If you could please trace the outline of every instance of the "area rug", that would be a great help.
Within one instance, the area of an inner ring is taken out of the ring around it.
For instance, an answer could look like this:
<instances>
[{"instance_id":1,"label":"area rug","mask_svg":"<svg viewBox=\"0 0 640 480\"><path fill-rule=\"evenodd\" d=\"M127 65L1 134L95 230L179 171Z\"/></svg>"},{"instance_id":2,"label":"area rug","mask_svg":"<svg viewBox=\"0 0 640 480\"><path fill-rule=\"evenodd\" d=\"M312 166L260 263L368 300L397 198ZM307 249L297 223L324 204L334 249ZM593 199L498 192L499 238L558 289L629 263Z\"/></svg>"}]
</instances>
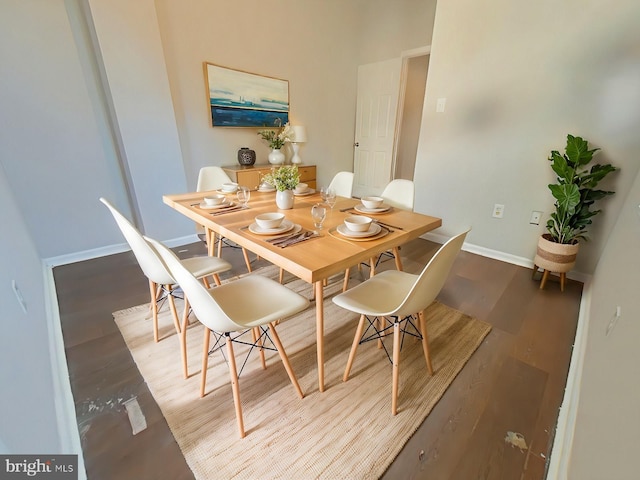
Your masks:
<instances>
[{"instance_id":1,"label":"area rug","mask_svg":"<svg viewBox=\"0 0 640 480\"><path fill-rule=\"evenodd\" d=\"M325 301L325 392L318 391L315 333L315 310L313 301L308 310L280 324L277 328L305 397L299 399L276 352L267 352L267 369L263 370L257 353L250 357L241 374L239 384L247 437L239 439L227 364L219 351L210 357L205 398L199 397L203 331L200 323L194 320L188 330L188 360L190 377L185 380L182 375L179 346L170 316L165 307L160 317L160 343L154 342L147 304L114 313L114 317L140 371L159 406L190 468L197 479L309 479L380 478L490 331L488 324L436 302L426 312L434 376L428 375L420 342L413 339L405 340L401 354L398 415L391 415L391 365L384 351L371 342L359 346L349 380L343 383L342 377L357 324L357 316L336 306L328 297ZM293 280L286 285L312 299L311 287L303 281ZM274 267L266 267L254 273L277 278L278 270ZM235 347L240 369L242 349Z\"/></svg>"}]
</instances>

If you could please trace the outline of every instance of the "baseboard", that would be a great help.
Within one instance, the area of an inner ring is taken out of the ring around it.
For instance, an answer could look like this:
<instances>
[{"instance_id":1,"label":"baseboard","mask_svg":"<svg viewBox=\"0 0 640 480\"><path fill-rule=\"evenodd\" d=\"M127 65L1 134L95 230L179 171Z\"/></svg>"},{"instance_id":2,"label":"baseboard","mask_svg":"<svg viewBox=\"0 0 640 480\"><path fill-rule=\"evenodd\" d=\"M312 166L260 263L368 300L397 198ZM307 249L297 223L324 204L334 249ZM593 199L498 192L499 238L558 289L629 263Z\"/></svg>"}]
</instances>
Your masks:
<instances>
[{"instance_id":1,"label":"baseboard","mask_svg":"<svg viewBox=\"0 0 640 480\"><path fill-rule=\"evenodd\" d=\"M524 267L529 269L533 268L533 259L522 257L510 254L465 242L463 245L462 250L489 258ZM451 237L431 232L420 237L427 240L442 244L446 242ZM577 271L571 271L567 273L567 278L580 282L585 284L592 276Z\"/></svg>"},{"instance_id":2,"label":"baseboard","mask_svg":"<svg viewBox=\"0 0 640 480\"><path fill-rule=\"evenodd\" d=\"M53 389L53 398L56 415L56 419L61 450L60 454L78 454L78 468L77 479L86 480L86 473L80 436L78 430L74 399L72 393L61 325L52 267L43 263L43 276L45 305L49 350Z\"/></svg>"},{"instance_id":3,"label":"baseboard","mask_svg":"<svg viewBox=\"0 0 640 480\"><path fill-rule=\"evenodd\" d=\"M102 257L120 253L130 250L128 243L122 243L73 253L54 257L46 258L43 260L46 266L54 267ZM200 241L196 234L163 241L164 244L171 248L191 243L195 243Z\"/></svg>"},{"instance_id":4,"label":"baseboard","mask_svg":"<svg viewBox=\"0 0 640 480\"><path fill-rule=\"evenodd\" d=\"M575 338L563 400L560 408L551 455L548 466L546 478L564 480L568 478L568 470L574 436L579 400L580 387L588 336L588 330L592 289L592 282L590 278L584 283Z\"/></svg>"}]
</instances>

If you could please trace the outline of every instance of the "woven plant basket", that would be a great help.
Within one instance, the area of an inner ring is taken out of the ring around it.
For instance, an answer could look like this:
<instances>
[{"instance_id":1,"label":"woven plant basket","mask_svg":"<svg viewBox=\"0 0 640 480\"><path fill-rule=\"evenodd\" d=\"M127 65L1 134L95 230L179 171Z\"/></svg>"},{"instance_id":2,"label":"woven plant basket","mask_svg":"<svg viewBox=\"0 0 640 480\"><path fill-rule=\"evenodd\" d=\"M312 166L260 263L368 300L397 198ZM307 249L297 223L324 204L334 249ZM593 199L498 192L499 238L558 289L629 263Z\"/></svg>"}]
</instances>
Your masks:
<instances>
[{"instance_id":1,"label":"woven plant basket","mask_svg":"<svg viewBox=\"0 0 640 480\"><path fill-rule=\"evenodd\" d=\"M569 271L574 267L579 247L579 243L571 244L562 244L551 241L551 236L548 234L542 234L539 239L536 255L533 263L540 268L555 273L565 273Z\"/></svg>"}]
</instances>

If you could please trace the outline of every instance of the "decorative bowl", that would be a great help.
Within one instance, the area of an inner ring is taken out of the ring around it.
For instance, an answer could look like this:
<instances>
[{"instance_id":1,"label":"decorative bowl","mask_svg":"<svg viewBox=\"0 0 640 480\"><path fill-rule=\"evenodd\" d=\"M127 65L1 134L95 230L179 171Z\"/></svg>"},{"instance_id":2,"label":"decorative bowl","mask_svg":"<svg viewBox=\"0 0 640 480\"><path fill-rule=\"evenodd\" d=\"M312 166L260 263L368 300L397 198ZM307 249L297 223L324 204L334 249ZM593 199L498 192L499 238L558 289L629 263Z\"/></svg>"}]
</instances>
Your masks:
<instances>
[{"instance_id":1,"label":"decorative bowl","mask_svg":"<svg viewBox=\"0 0 640 480\"><path fill-rule=\"evenodd\" d=\"M370 227L373 220L369 217L363 216L357 216L356 215L345 218L344 223L346 227L350 230L358 232L363 232L369 230Z\"/></svg>"},{"instance_id":2,"label":"decorative bowl","mask_svg":"<svg viewBox=\"0 0 640 480\"><path fill-rule=\"evenodd\" d=\"M382 197L372 196L361 197L361 202L364 207L368 209L373 209L380 208L382 205L384 200Z\"/></svg>"},{"instance_id":3,"label":"decorative bowl","mask_svg":"<svg viewBox=\"0 0 640 480\"><path fill-rule=\"evenodd\" d=\"M225 196L223 195L210 195L204 197L204 203L209 206L212 206L219 205L225 201Z\"/></svg>"},{"instance_id":4,"label":"decorative bowl","mask_svg":"<svg viewBox=\"0 0 640 480\"><path fill-rule=\"evenodd\" d=\"M271 229L279 227L282 223L286 215L276 212L271 213L266 213L255 216L255 221L257 225L261 228L266 229Z\"/></svg>"},{"instance_id":5,"label":"decorative bowl","mask_svg":"<svg viewBox=\"0 0 640 480\"><path fill-rule=\"evenodd\" d=\"M299 184L295 187L294 192L300 194L298 193L303 193L307 191L308 189L308 184L306 183L297 183Z\"/></svg>"},{"instance_id":6,"label":"decorative bowl","mask_svg":"<svg viewBox=\"0 0 640 480\"><path fill-rule=\"evenodd\" d=\"M228 182L222 184L222 190L229 193L232 193L236 191L238 187L238 184L234 182Z\"/></svg>"}]
</instances>

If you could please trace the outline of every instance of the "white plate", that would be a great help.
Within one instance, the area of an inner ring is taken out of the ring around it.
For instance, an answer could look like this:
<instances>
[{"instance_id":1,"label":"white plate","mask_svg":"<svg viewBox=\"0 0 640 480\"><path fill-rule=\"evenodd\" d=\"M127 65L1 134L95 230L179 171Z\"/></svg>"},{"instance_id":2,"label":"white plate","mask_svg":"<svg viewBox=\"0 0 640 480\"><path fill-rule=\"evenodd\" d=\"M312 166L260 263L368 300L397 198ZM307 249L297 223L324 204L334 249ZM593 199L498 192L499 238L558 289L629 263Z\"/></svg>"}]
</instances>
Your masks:
<instances>
[{"instance_id":1,"label":"white plate","mask_svg":"<svg viewBox=\"0 0 640 480\"><path fill-rule=\"evenodd\" d=\"M354 209L358 212L367 214L376 213L381 213L387 211L392 207L388 206L385 206L377 208L366 208L363 204L359 204L354 207Z\"/></svg>"},{"instance_id":2,"label":"white plate","mask_svg":"<svg viewBox=\"0 0 640 480\"><path fill-rule=\"evenodd\" d=\"M254 222L249 227L249 232L260 235L274 235L287 232L297 226L292 222L286 219L284 219L282 223L279 227L270 229L266 229L261 227Z\"/></svg>"},{"instance_id":3,"label":"white plate","mask_svg":"<svg viewBox=\"0 0 640 480\"><path fill-rule=\"evenodd\" d=\"M353 231L349 229L343 224L337 225L337 232L346 237L357 238L367 237L376 235L381 232L381 227L376 223L372 223L370 227L367 231L359 232Z\"/></svg>"},{"instance_id":4,"label":"white plate","mask_svg":"<svg viewBox=\"0 0 640 480\"><path fill-rule=\"evenodd\" d=\"M300 193L296 193L294 190L294 196L305 196L310 195L316 192L316 190L314 189L308 189L305 191Z\"/></svg>"},{"instance_id":5,"label":"white plate","mask_svg":"<svg viewBox=\"0 0 640 480\"><path fill-rule=\"evenodd\" d=\"M225 199L221 204L215 205L207 205L207 204L203 202L198 206L202 209L208 209L206 210L215 209L228 208L234 206L234 202L228 201Z\"/></svg>"}]
</instances>

